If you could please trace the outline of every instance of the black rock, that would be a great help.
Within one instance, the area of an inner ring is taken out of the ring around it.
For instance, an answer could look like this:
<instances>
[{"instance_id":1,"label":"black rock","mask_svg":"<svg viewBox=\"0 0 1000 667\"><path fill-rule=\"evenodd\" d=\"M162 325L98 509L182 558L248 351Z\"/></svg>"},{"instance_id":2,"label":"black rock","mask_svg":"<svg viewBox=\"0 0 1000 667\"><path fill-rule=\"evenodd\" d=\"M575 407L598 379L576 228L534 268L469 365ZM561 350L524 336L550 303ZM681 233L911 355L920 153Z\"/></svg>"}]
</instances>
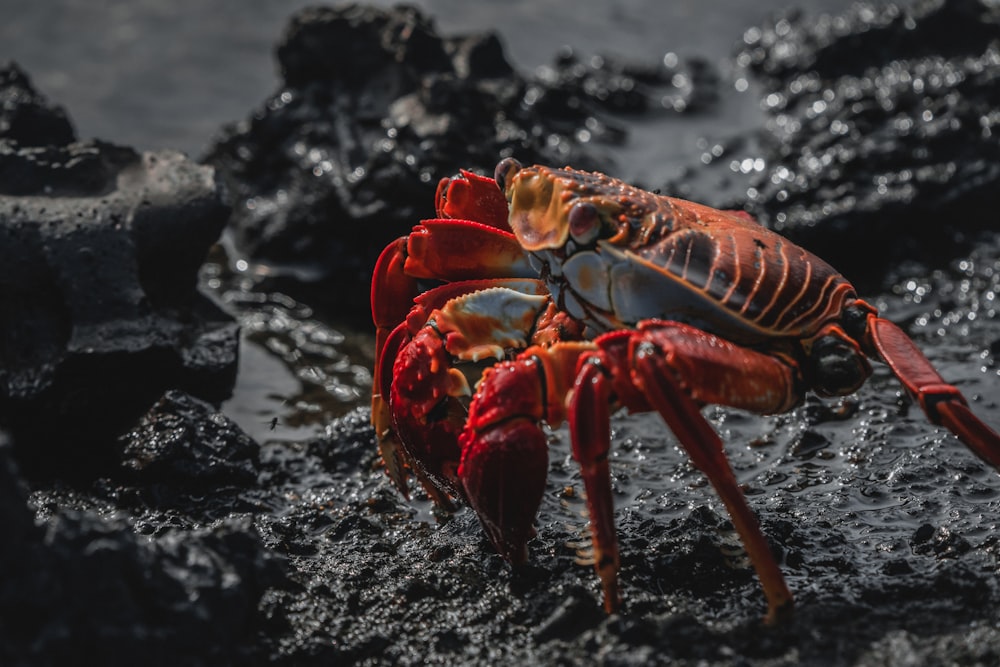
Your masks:
<instances>
[{"instance_id":1,"label":"black rock","mask_svg":"<svg viewBox=\"0 0 1000 667\"><path fill-rule=\"evenodd\" d=\"M270 273L288 268L298 279L322 281L324 293L318 297L340 309L366 310L371 271L379 252L390 240L406 232L421 218L434 216L434 193L439 179L465 168L490 173L500 157L516 154L524 162L571 163L583 168L600 166L588 153L587 142L621 138L575 96L551 92L516 73L507 61L498 37L490 32L461 37L439 37L430 19L413 7L400 6L390 10L358 5L306 9L293 17L277 53L285 83L250 119L229 127L204 159L219 168L236 202L231 224L238 252L271 265ZM577 133L589 124L587 139L582 142Z\"/></svg>"},{"instance_id":2,"label":"black rock","mask_svg":"<svg viewBox=\"0 0 1000 667\"><path fill-rule=\"evenodd\" d=\"M796 13L781 16L764 27L747 30L737 63L748 68L764 85L762 104L769 117L765 154L766 168L751 173L748 209L766 223L811 248L818 249L837 267L857 267L857 273L904 258L942 258L976 230L995 228L995 211L1000 203L1000 40L1000 7L977 0L928 0L911 6L855 4L845 15L810 20Z\"/></svg>"},{"instance_id":3,"label":"black rock","mask_svg":"<svg viewBox=\"0 0 1000 667\"><path fill-rule=\"evenodd\" d=\"M33 434L53 443L72 433L75 447L123 429L169 387L181 386L206 399L221 400L229 393L235 373L237 334L236 324L196 289L197 272L208 249L220 233L227 215L211 168L197 165L176 152L144 153L98 141L74 142L71 132L52 132L46 145L36 128L60 124L61 112L47 109L19 70L10 67L1 75L5 117L17 119L0 138L0 419L18 435Z\"/></svg>"},{"instance_id":4,"label":"black rock","mask_svg":"<svg viewBox=\"0 0 1000 667\"><path fill-rule=\"evenodd\" d=\"M10 446L0 440L0 517L4 518L5 534L0 543L0 561L6 581L0 592L0 663L11 666L87 662L110 665L149 664L245 664L262 660L260 643L255 639L265 621L257 608L265 590L284 581L280 561L265 549L249 520L229 516L211 526L179 531L165 524L154 538L137 536L127 521L87 508L56 507L43 525L34 525Z\"/></svg>"},{"instance_id":5,"label":"black rock","mask_svg":"<svg viewBox=\"0 0 1000 667\"><path fill-rule=\"evenodd\" d=\"M0 63L0 139L13 139L23 146L45 147L51 145L65 145L75 141L75 134L71 122L62 108L51 104L42 96L35 92L26 73L13 62ZM0 181L6 187L5 179Z\"/></svg>"},{"instance_id":6,"label":"black rock","mask_svg":"<svg viewBox=\"0 0 1000 667\"><path fill-rule=\"evenodd\" d=\"M154 665L175 661L187 664L208 664L213 655L227 660L246 659L255 652L256 606L262 587L267 562L242 526L224 526L200 533L167 534L154 543L140 542L127 529L88 514L68 513L49 525L44 559L30 564L45 566L48 576L59 572L54 596L45 597L44 609L37 610L44 620L14 638L24 644L7 647L14 659L4 664L35 664L77 659L82 656L101 664L135 664L155 654ZM26 600L32 592L24 583L34 583L27 577L17 587ZM9 574L24 575L24 567Z\"/></svg>"},{"instance_id":7,"label":"black rock","mask_svg":"<svg viewBox=\"0 0 1000 667\"><path fill-rule=\"evenodd\" d=\"M583 60L569 47L564 47L557 56L553 66L539 68L536 85L543 86L546 95L563 95L567 104L580 107L590 104L618 114L639 114L665 111L689 114L708 110L717 103L719 77L714 67L702 58L682 59L673 52L667 52L659 62L630 61L613 55L595 55Z\"/></svg>"},{"instance_id":8,"label":"black rock","mask_svg":"<svg viewBox=\"0 0 1000 667\"><path fill-rule=\"evenodd\" d=\"M176 496L188 497L208 494L217 497L234 488L240 489L256 485L258 470L258 445L235 424L208 404L180 391L172 390L159 400L141 420L138 425L120 438L122 466L133 473L134 483L154 490L156 503L172 502Z\"/></svg>"}]
</instances>

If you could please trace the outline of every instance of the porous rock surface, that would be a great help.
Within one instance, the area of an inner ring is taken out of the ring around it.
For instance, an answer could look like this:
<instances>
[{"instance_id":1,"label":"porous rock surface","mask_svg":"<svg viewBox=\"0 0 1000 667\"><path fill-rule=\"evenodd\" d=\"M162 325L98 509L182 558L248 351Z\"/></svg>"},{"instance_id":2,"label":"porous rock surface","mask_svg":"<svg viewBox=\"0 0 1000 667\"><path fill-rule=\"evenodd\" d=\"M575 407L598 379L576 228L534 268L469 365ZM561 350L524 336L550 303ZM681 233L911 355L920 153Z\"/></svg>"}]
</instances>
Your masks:
<instances>
[{"instance_id":1,"label":"porous rock surface","mask_svg":"<svg viewBox=\"0 0 1000 667\"><path fill-rule=\"evenodd\" d=\"M994 229L1000 198L1000 5L982 0L923 0L909 4L856 4L845 15L815 17L792 11L746 33L736 61L763 85L762 106L767 114L766 167L751 174L746 208L768 225L821 252L835 265L885 265L900 258L941 258L979 229Z\"/></svg>"},{"instance_id":2,"label":"porous rock surface","mask_svg":"<svg viewBox=\"0 0 1000 667\"><path fill-rule=\"evenodd\" d=\"M91 442L129 426L167 387L182 386L215 401L229 394L235 372L238 333L234 322L197 290L198 270L208 249L219 235L228 216L211 169L194 163L176 152L143 153L97 140L77 141L65 112L46 103L15 64L0 69L0 422L9 428L56 444L67 432Z\"/></svg>"},{"instance_id":3,"label":"porous rock surface","mask_svg":"<svg viewBox=\"0 0 1000 667\"><path fill-rule=\"evenodd\" d=\"M218 453L244 455L249 446L256 455L256 446L232 425L218 420L210 405L176 391L150 409L144 425L122 436L115 447L121 462L101 470L107 476L81 489L46 482L28 493L15 460L14 449L0 434L0 517L4 518L5 539L0 542L0 561L6 577L0 591L0 660L5 666L80 663L115 665L140 664L250 664L261 655L255 638L264 622L257 609L267 589L284 581L280 562L264 547L249 517L233 510L224 475L208 472L216 462L201 455L206 431L213 431L214 442L223 443ZM146 460L146 468L173 469L173 474L133 473L136 449L155 454ZM43 474L54 478L78 477L63 460L47 466ZM202 483L210 473L215 484L209 489ZM237 463L221 460L231 470ZM152 427L168 423L170 428Z\"/></svg>"}]
</instances>

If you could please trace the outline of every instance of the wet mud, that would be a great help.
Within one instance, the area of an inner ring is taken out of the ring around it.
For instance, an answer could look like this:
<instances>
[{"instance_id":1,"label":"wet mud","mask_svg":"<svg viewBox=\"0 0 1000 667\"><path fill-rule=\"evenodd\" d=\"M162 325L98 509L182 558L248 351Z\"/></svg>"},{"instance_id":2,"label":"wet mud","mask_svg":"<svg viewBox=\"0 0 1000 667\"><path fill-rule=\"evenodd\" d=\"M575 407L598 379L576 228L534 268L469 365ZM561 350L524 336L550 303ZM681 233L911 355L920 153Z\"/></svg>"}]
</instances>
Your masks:
<instances>
[{"instance_id":1,"label":"wet mud","mask_svg":"<svg viewBox=\"0 0 1000 667\"><path fill-rule=\"evenodd\" d=\"M672 192L713 192L713 204L742 205L837 265L887 317L901 324L985 421L1000 429L1000 238L991 211L997 211L995 106L997 10L982 2L857 7L830 19L788 15L733 36L732 74L692 57L654 65L560 53L549 69L531 76L514 71L491 35L441 36L417 10L315 9L294 16L277 53L286 82L246 120L226 129L201 163L76 138L65 111L53 106L14 65L0 76L0 187L0 331L0 513L8 536L0 542L0 664L504 664L896 665L996 663L1000 658L1000 475L926 418L883 366L857 394L837 400L810 399L789 414L767 417L706 407L797 600L788 622L765 627L763 595L723 507L656 415L615 415L611 464L622 559L623 611L608 617L591 564L582 486L564 428L551 431L550 473L527 564L514 569L495 554L470 509L442 513L416 485L406 500L392 487L378 460L367 408L373 340L363 313L371 253L431 210L435 180L463 166L487 171L500 155L613 170L630 127L653 114L712 114L735 78L749 76L765 110L765 126L691 166ZM243 363L266 356L277 370L255 390L268 397L267 410L235 421L229 406L249 392ZM341 66L352 43L363 49L366 78ZM961 26L960 44L949 40L940 25ZM731 156L758 149L748 166Z\"/></svg>"}]
</instances>

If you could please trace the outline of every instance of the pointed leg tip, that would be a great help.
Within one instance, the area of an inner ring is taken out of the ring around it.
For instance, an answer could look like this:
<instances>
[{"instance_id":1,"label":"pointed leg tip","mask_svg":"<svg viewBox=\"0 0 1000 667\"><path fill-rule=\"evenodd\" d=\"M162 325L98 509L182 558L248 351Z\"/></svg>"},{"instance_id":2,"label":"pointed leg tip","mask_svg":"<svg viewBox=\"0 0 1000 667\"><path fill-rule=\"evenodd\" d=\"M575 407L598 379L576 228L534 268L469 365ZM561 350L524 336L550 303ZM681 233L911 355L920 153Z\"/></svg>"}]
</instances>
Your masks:
<instances>
[{"instance_id":1,"label":"pointed leg tip","mask_svg":"<svg viewBox=\"0 0 1000 667\"><path fill-rule=\"evenodd\" d=\"M976 416L966 404L957 400L946 400L938 403L935 407L941 424L954 434L971 450L983 460L1000 471L1000 435Z\"/></svg>"},{"instance_id":2,"label":"pointed leg tip","mask_svg":"<svg viewBox=\"0 0 1000 667\"><path fill-rule=\"evenodd\" d=\"M778 603L769 605L768 611L764 618L764 624L768 626L776 626L790 621L794 615L794 599L790 597Z\"/></svg>"},{"instance_id":3,"label":"pointed leg tip","mask_svg":"<svg viewBox=\"0 0 1000 667\"><path fill-rule=\"evenodd\" d=\"M522 565L528 561L528 551L527 544L525 543L517 547L511 547L502 554L512 565L517 566Z\"/></svg>"},{"instance_id":4,"label":"pointed leg tip","mask_svg":"<svg viewBox=\"0 0 1000 667\"><path fill-rule=\"evenodd\" d=\"M622 610L622 598L619 590L616 587L612 590L604 590L604 601L603 605L605 612L609 615L619 614Z\"/></svg>"}]
</instances>

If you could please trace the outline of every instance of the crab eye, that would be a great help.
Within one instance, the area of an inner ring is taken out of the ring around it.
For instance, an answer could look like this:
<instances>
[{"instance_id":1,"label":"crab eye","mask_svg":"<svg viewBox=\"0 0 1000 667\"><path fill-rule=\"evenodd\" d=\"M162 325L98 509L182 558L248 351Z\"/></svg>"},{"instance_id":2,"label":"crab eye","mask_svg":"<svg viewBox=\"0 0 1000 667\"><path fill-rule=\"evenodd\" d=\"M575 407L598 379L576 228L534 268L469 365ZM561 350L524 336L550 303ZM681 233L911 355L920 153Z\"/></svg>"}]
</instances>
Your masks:
<instances>
[{"instance_id":1,"label":"crab eye","mask_svg":"<svg viewBox=\"0 0 1000 667\"><path fill-rule=\"evenodd\" d=\"M600 226L599 214L597 208L592 204L585 202L580 202L573 205L568 215L569 232L574 241L580 244L588 244L596 237Z\"/></svg>"},{"instance_id":2,"label":"crab eye","mask_svg":"<svg viewBox=\"0 0 1000 667\"><path fill-rule=\"evenodd\" d=\"M517 160L511 157L507 157L500 161L497 165L495 169L494 177L499 188L502 192L506 193L508 184L510 183L510 179L522 168L522 164Z\"/></svg>"}]
</instances>

